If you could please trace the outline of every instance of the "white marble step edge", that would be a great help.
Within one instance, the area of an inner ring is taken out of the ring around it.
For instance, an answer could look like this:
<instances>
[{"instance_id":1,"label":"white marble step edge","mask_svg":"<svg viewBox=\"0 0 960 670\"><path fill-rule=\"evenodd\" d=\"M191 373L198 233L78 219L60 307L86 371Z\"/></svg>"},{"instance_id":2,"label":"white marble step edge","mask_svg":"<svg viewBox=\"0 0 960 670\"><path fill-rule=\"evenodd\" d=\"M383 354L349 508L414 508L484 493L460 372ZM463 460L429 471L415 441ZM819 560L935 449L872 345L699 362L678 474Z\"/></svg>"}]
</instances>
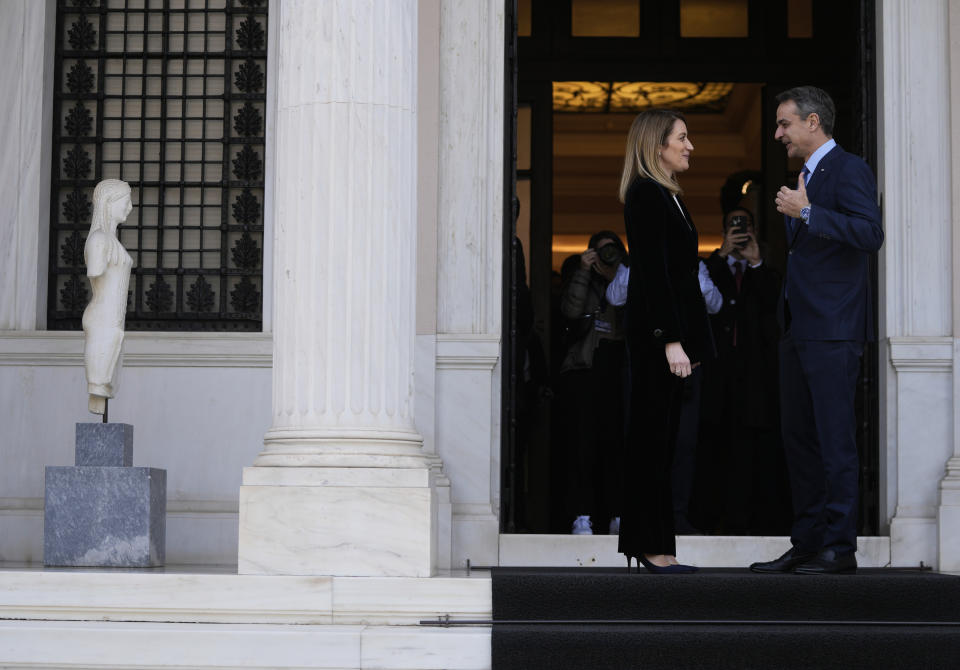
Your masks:
<instances>
[{"instance_id":1,"label":"white marble step edge","mask_svg":"<svg viewBox=\"0 0 960 670\"><path fill-rule=\"evenodd\" d=\"M435 619L448 615L455 619L488 620L492 615L492 591L488 572L473 572L471 577L398 578L279 576L65 570L0 570L0 619L76 620L232 623L276 623L312 625L416 625L422 620Z\"/></svg>"},{"instance_id":2,"label":"white marble step edge","mask_svg":"<svg viewBox=\"0 0 960 670\"><path fill-rule=\"evenodd\" d=\"M562 535L506 534L500 536L500 566L565 567L570 566L593 567L625 567L625 557L617 551L617 536L603 535L584 536ZM747 567L751 562L774 559L790 548L788 537L732 536L678 536L677 541L677 556L684 562L703 567ZM890 563L890 538L884 536L858 537L857 561L860 567L887 567Z\"/></svg>"},{"instance_id":3,"label":"white marble step edge","mask_svg":"<svg viewBox=\"0 0 960 670\"><path fill-rule=\"evenodd\" d=\"M43 668L151 670L179 668L204 668L229 670L279 669L376 670L486 670L491 667L491 632L489 627L439 628L403 626L297 626L287 625L21 621L0 621L0 668Z\"/></svg>"},{"instance_id":4,"label":"white marble step edge","mask_svg":"<svg viewBox=\"0 0 960 670\"><path fill-rule=\"evenodd\" d=\"M265 576L179 572L166 573L68 570L0 569L0 619L75 620L231 623L282 623L312 625L416 625L419 621L448 615L458 619L489 620L492 610L492 595L488 571L475 570L470 577L392 578ZM506 566L556 566L619 567L624 564L614 536L504 535L500 536L500 564ZM678 557L702 567L744 567L752 561L773 558L790 546L786 537L727 537L683 536L678 539ZM886 537L864 537L859 540L858 562L863 567L883 567L890 563L890 540Z\"/></svg>"}]
</instances>

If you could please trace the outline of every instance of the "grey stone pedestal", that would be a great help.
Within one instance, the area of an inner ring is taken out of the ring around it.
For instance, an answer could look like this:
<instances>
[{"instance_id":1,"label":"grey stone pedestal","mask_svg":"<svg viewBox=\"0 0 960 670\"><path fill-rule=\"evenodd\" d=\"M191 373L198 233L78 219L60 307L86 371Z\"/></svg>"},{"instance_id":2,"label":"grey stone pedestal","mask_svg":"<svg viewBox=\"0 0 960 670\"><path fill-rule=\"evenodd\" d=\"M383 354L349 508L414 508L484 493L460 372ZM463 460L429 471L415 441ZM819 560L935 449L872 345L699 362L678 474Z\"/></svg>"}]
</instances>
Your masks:
<instances>
[{"instance_id":1,"label":"grey stone pedestal","mask_svg":"<svg viewBox=\"0 0 960 670\"><path fill-rule=\"evenodd\" d=\"M163 565L165 558L166 470L132 466L133 427L127 424L77 423L75 466L47 467L45 473L44 564L51 566L153 567Z\"/></svg>"}]
</instances>

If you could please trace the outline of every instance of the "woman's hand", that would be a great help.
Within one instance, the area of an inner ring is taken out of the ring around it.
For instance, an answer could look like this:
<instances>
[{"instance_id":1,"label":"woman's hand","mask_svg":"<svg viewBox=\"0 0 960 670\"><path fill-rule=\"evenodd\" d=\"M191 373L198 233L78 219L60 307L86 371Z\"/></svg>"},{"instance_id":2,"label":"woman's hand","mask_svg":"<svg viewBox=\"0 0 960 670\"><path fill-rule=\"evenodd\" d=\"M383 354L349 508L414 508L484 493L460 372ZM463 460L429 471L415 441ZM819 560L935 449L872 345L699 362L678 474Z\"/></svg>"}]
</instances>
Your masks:
<instances>
[{"instance_id":1,"label":"woman's hand","mask_svg":"<svg viewBox=\"0 0 960 670\"><path fill-rule=\"evenodd\" d=\"M665 351L670 373L682 378L690 376L692 369L691 363L680 342L670 342L665 345Z\"/></svg>"}]
</instances>

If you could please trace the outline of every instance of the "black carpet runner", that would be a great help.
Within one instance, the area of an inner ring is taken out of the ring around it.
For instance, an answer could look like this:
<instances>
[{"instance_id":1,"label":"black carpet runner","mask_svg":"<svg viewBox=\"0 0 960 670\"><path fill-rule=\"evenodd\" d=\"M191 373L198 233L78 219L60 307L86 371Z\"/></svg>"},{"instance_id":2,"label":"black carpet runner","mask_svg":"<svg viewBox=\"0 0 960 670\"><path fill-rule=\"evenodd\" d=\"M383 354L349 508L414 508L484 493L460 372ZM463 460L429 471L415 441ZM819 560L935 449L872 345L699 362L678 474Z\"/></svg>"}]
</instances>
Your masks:
<instances>
[{"instance_id":1,"label":"black carpet runner","mask_svg":"<svg viewBox=\"0 0 960 670\"><path fill-rule=\"evenodd\" d=\"M819 670L869 668L960 669L960 577L897 569L862 569L852 576L756 575L744 569L705 569L693 575L626 574L626 569L576 568L493 568L492 573L493 599L493 670L588 668L807 668Z\"/></svg>"}]
</instances>

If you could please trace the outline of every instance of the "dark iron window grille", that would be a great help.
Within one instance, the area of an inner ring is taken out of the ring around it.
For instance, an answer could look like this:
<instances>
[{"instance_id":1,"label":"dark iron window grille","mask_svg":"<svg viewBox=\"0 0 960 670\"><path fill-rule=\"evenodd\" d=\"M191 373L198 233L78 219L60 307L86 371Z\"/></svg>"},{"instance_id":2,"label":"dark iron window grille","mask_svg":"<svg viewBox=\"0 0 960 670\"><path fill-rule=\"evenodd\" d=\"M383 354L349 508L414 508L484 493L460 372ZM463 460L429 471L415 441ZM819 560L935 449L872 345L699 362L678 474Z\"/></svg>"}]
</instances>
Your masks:
<instances>
[{"instance_id":1,"label":"dark iron window grille","mask_svg":"<svg viewBox=\"0 0 960 670\"><path fill-rule=\"evenodd\" d=\"M267 0L58 0L55 78L48 325L49 329L79 329L89 294L82 251L90 223L93 187L104 178L120 178L130 183L134 209L117 234L134 259L126 322L128 330L216 330L259 331L262 327L262 286Z\"/></svg>"}]
</instances>

